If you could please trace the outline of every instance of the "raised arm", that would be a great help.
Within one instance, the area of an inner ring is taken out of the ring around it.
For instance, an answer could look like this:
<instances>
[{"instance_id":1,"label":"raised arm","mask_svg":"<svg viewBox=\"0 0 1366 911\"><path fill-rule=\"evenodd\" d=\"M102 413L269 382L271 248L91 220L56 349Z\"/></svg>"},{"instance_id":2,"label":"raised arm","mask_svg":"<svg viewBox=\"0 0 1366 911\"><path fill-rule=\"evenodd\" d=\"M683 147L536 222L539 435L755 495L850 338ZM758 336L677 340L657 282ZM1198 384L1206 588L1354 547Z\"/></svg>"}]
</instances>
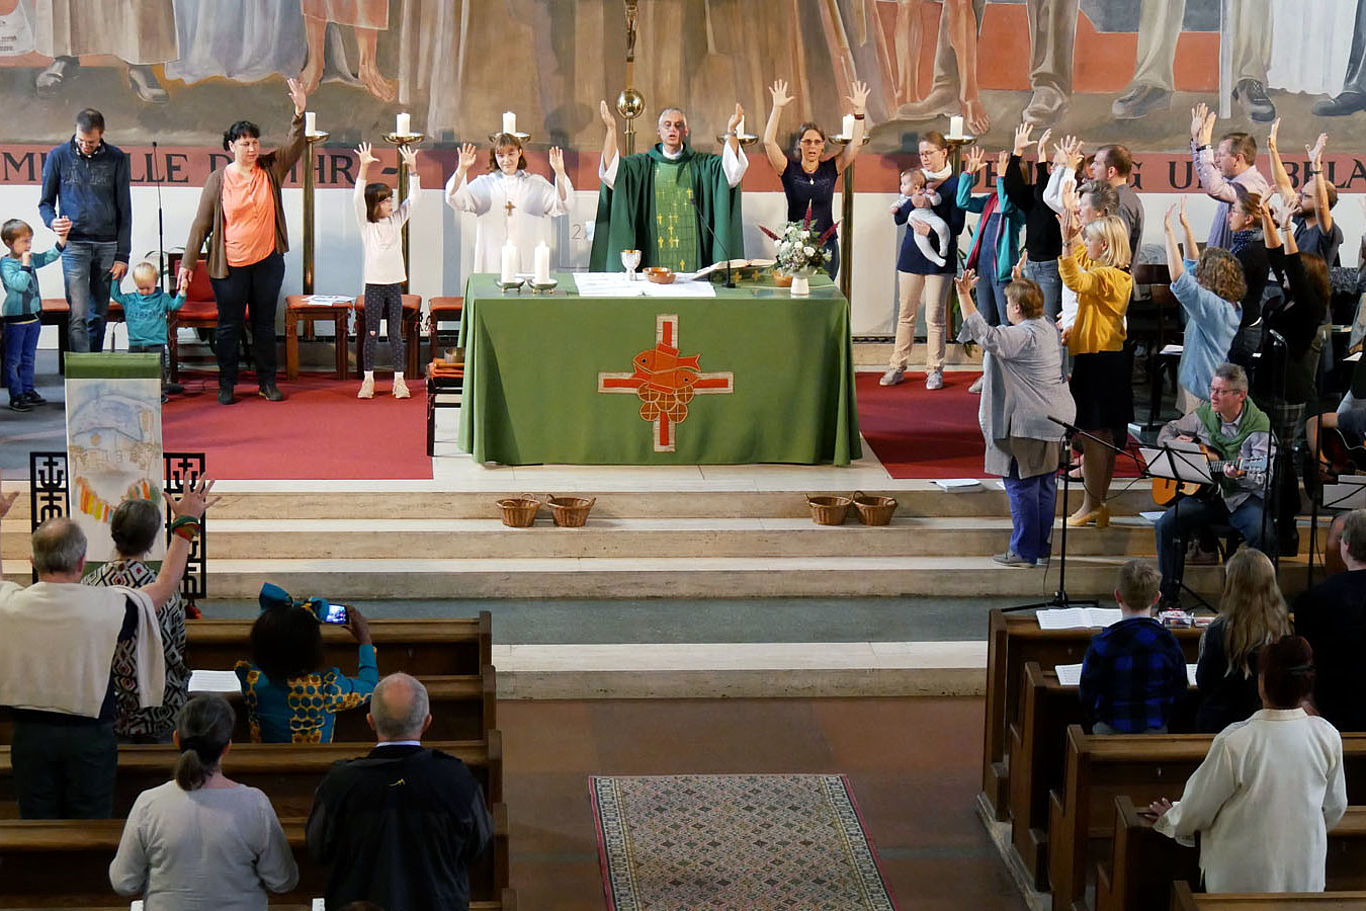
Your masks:
<instances>
[{"instance_id":1,"label":"raised arm","mask_svg":"<svg viewBox=\"0 0 1366 911\"><path fill-rule=\"evenodd\" d=\"M552 171L556 193L556 204L552 207L558 210L555 214L563 214L567 209L568 198L573 188L565 167L563 150L557 146L553 146L548 153L548 158Z\"/></svg>"},{"instance_id":2,"label":"raised arm","mask_svg":"<svg viewBox=\"0 0 1366 911\"><path fill-rule=\"evenodd\" d=\"M1203 102L1192 109L1191 130L1191 144L1194 166L1202 189L1210 196L1224 202L1232 203L1236 201L1236 193L1231 184L1214 164L1211 142L1216 116Z\"/></svg>"},{"instance_id":3,"label":"raised arm","mask_svg":"<svg viewBox=\"0 0 1366 911\"><path fill-rule=\"evenodd\" d=\"M471 182L468 178L468 170L476 164L478 155L476 147L472 144L466 143L459 147L457 168L446 184L445 192L447 204L458 211L464 211L480 214L489 210L491 206L491 199L487 192L475 192L479 182Z\"/></svg>"},{"instance_id":4,"label":"raised arm","mask_svg":"<svg viewBox=\"0 0 1366 911\"><path fill-rule=\"evenodd\" d=\"M1263 199L1259 207L1263 228L1265 245L1268 251L1280 249L1282 245L1279 227L1276 223L1274 214L1267 200Z\"/></svg>"},{"instance_id":5,"label":"raised arm","mask_svg":"<svg viewBox=\"0 0 1366 911\"><path fill-rule=\"evenodd\" d=\"M734 110L727 124L726 141L723 146L721 158L722 169L731 188L738 187L748 169L748 158L738 141L738 128L745 115L742 106L737 102Z\"/></svg>"},{"instance_id":6,"label":"raised arm","mask_svg":"<svg viewBox=\"0 0 1366 911\"><path fill-rule=\"evenodd\" d=\"M1331 234L1333 227L1333 218L1329 204L1327 179L1323 172L1323 156L1327 140L1327 133L1320 133L1314 147L1305 146L1311 166L1310 174L1314 177L1315 218L1324 234ZM1329 261L1328 266L1334 265Z\"/></svg>"},{"instance_id":7,"label":"raised arm","mask_svg":"<svg viewBox=\"0 0 1366 911\"><path fill-rule=\"evenodd\" d=\"M1173 223L1173 218L1178 208L1178 203L1171 203L1167 209L1163 220L1166 256L1170 279L1173 284L1185 272L1182 257Z\"/></svg>"},{"instance_id":8,"label":"raised arm","mask_svg":"<svg viewBox=\"0 0 1366 911\"><path fill-rule=\"evenodd\" d=\"M852 164L862 148L866 127L866 105L869 94L869 89L866 82L856 81L852 83L851 95L846 97L846 101L850 104L854 118L852 133L837 162L838 168L841 172Z\"/></svg>"},{"instance_id":9,"label":"raised arm","mask_svg":"<svg viewBox=\"0 0 1366 911\"><path fill-rule=\"evenodd\" d=\"M294 106L294 112L286 144L277 152L272 167L277 182L282 183L289 171L293 169L301 156L307 143L304 130L307 95L302 82L297 79L288 79L288 94Z\"/></svg>"},{"instance_id":10,"label":"raised arm","mask_svg":"<svg viewBox=\"0 0 1366 911\"><path fill-rule=\"evenodd\" d=\"M775 172L780 176L786 170L788 160L777 140L778 127L784 107L791 102L792 98L788 93L786 80L778 79L770 88L773 106L764 131L763 142L767 160Z\"/></svg>"},{"instance_id":11,"label":"raised arm","mask_svg":"<svg viewBox=\"0 0 1366 911\"><path fill-rule=\"evenodd\" d=\"M358 169L353 194L353 209L358 224L362 227L368 222L368 211L364 195L364 191L367 184L370 165L378 160L373 154L371 144L362 142L356 150L358 158Z\"/></svg>"},{"instance_id":12,"label":"raised arm","mask_svg":"<svg viewBox=\"0 0 1366 911\"><path fill-rule=\"evenodd\" d=\"M1292 203L1296 195L1294 186L1285 168L1278 149L1278 131L1281 120L1277 117L1273 122L1269 131L1267 142L1267 147L1270 164L1272 184L1287 203Z\"/></svg>"},{"instance_id":13,"label":"raised arm","mask_svg":"<svg viewBox=\"0 0 1366 911\"><path fill-rule=\"evenodd\" d=\"M1187 214L1186 206L1187 200L1184 195L1179 202L1179 219L1183 230L1185 249L1185 257L1194 260L1199 258L1200 252L1197 240Z\"/></svg>"},{"instance_id":14,"label":"raised arm","mask_svg":"<svg viewBox=\"0 0 1366 911\"><path fill-rule=\"evenodd\" d=\"M183 536L180 528L173 534L156 580L138 589L150 597L156 609L160 610L175 593L183 576L191 548L190 539L197 535L203 515L219 498L210 496L215 481L201 478L170 506L177 518L172 524L194 529L188 538Z\"/></svg>"},{"instance_id":15,"label":"raised arm","mask_svg":"<svg viewBox=\"0 0 1366 911\"><path fill-rule=\"evenodd\" d=\"M614 187L618 149L616 133L616 123L607 102L602 99L599 111L600 117L605 126L605 132L600 167L600 176L609 188Z\"/></svg>"}]
</instances>

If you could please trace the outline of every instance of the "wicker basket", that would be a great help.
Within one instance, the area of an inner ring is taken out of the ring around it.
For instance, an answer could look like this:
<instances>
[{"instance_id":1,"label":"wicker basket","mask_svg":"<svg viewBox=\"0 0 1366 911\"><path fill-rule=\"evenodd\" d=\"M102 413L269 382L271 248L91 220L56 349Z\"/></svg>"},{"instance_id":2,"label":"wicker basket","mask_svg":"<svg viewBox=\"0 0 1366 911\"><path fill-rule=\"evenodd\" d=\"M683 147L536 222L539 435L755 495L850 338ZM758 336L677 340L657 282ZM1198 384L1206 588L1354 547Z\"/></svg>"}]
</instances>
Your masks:
<instances>
[{"instance_id":1,"label":"wicker basket","mask_svg":"<svg viewBox=\"0 0 1366 911\"><path fill-rule=\"evenodd\" d=\"M597 498L572 497L556 497L552 495L547 497L545 503L552 511L555 524L561 527L583 527Z\"/></svg>"},{"instance_id":2,"label":"wicker basket","mask_svg":"<svg viewBox=\"0 0 1366 911\"><path fill-rule=\"evenodd\" d=\"M807 500L812 512L813 521L817 524L826 525L842 525L845 521L852 502L849 498L841 496L808 496Z\"/></svg>"},{"instance_id":3,"label":"wicker basket","mask_svg":"<svg viewBox=\"0 0 1366 911\"><path fill-rule=\"evenodd\" d=\"M889 524L898 504L896 499L892 497L867 495L860 491L856 491L853 495L852 501L858 511L862 524L869 526L885 526Z\"/></svg>"},{"instance_id":4,"label":"wicker basket","mask_svg":"<svg viewBox=\"0 0 1366 911\"><path fill-rule=\"evenodd\" d=\"M501 511L503 524L510 527L522 528L531 527L542 504L539 500L526 493L520 497L501 499L496 502Z\"/></svg>"}]
</instances>

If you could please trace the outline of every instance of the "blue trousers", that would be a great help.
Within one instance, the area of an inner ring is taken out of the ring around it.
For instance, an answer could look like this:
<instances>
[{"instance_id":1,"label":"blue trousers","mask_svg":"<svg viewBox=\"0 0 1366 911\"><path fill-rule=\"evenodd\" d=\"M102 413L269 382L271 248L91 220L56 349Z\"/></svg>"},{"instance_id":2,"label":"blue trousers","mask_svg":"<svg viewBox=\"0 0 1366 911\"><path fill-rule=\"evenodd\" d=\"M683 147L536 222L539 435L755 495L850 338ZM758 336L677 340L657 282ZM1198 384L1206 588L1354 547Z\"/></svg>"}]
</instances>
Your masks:
<instances>
[{"instance_id":1,"label":"blue trousers","mask_svg":"<svg viewBox=\"0 0 1366 911\"><path fill-rule=\"evenodd\" d=\"M117 242L68 241L61 258L67 300L70 308L68 342L69 350L79 352L101 352L110 297L111 273L117 251Z\"/></svg>"},{"instance_id":2,"label":"blue trousers","mask_svg":"<svg viewBox=\"0 0 1366 911\"><path fill-rule=\"evenodd\" d=\"M1267 543L1277 541L1274 523L1269 516L1266 522L1266 537L1263 536L1263 501L1254 495L1230 513L1222 498L1204 499L1187 496L1165 511L1155 524L1156 547L1159 569L1162 575L1161 590L1163 598L1172 599L1178 598L1184 571L1185 555L1184 542L1190 534L1214 524L1229 524L1238 531L1250 547L1267 552Z\"/></svg>"},{"instance_id":3,"label":"blue trousers","mask_svg":"<svg viewBox=\"0 0 1366 911\"><path fill-rule=\"evenodd\" d=\"M1043 293L1046 314L1050 322L1056 322L1061 310L1061 296L1062 286L1059 274L1057 260L1037 261L1031 259L1026 262L1025 275L1039 285Z\"/></svg>"},{"instance_id":4,"label":"blue trousers","mask_svg":"<svg viewBox=\"0 0 1366 911\"><path fill-rule=\"evenodd\" d=\"M1051 536L1055 513L1057 473L1053 471L1022 479L1018 477L1018 465L1012 461L1010 474L1003 481L1010 505L1012 520L1012 533L1010 541L1010 551L1027 560L1036 560L1049 556L1051 549Z\"/></svg>"},{"instance_id":5,"label":"blue trousers","mask_svg":"<svg viewBox=\"0 0 1366 911\"><path fill-rule=\"evenodd\" d=\"M7 322L3 325L5 381L11 401L22 394L34 391L35 356L42 324L36 318L29 322L19 323Z\"/></svg>"}]
</instances>

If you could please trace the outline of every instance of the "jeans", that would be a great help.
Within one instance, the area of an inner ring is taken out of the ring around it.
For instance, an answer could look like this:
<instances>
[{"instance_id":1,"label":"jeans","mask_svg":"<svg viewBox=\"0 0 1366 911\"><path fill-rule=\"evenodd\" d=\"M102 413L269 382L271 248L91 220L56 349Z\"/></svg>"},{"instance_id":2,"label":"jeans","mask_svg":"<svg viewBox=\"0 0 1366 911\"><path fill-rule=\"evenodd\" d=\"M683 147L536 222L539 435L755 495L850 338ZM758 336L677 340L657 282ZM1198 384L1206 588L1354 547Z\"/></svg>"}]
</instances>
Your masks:
<instances>
[{"instance_id":1,"label":"jeans","mask_svg":"<svg viewBox=\"0 0 1366 911\"><path fill-rule=\"evenodd\" d=\"M1058 260L1036 261L1031 259L1026 262L1024 274L1038 285L1043 292L1045 313L1050 322L1056 322L1061 310L1062 286L1058 270Z\"/></svg>"},{"instance_id":2,"label":"jeans","mask_svg":"<svg viewBox=\"0 0 1366 911\"><path fill-rule=\"evenodd\" d=\"M13 728L11 755L15 791L21 819L88 819L109 818L113 815L117 762L117 744L112 723L85 725L55 724L16 719Z\"/></svg>"},{"instance_id":3,"label":"jeans","mask_svg":"<svg viewBox=\"0 0 1366 911\"><path fill-rule=\"evenodd\" d=\"M244 323L249 312L251 324L254 356L258 385L274 384L277 368L275 322L279 294L285 271L283 256L277 252L255 263L244 266L228 266L228 277L222 279L210 278L218 308L218 323L215 342L220 388L234 386L237 379L239 346Z\"/></svg>"},{"instance_id":4,"label":"jeans","mask_svg":"<svg viewBox=\"0 0 1366 911\"><path fill-rule=\"evenodd\" d=\"M11 401L22 394L34 391L35 355L41 329L41 322L36 318L30 322L22 323L7 322L3 325L5 382Z\"/></svg>"},{"instance_id":5,"label":"jeans","mask_svg":"<svg viewBox=\"0 0 1366 911\"><path fill-rule=\"evenodd\" d=\"M1190 534L1213 524L1229 524L1241 534L1249 546L1267 553L1267 544L1276 542L1275 523L1267 519L1265 538L1263 534L1264 509L1262 499L1253 495L1230 513L1221 497L1208 500L1186 496L1166 510L1156 523L1155 530L1158 565L1162 576L1161 591L1164 598L1174 599L1178 596L1184 571L1185 553L1184 543Z\"/></svg>"},{"instance_id":6,"label":"jeans","mask_svg":"<svg viewBox=\"0 0 1366 911\"><path fill-rule=\"evenodd\" d=\"M1006 311L1005 284L999 282L992 276L983 275L976 287L976 306L989 326L999 326L1006 322Z\"/></svg>"},{"instance_id":7,"label":"jeans","mask_svg":"<svg viewBox=\"0 0 1366 911\"><path fill-rule=\"evenodd\" d=\"M109 273L115 263L117 242L69 241L61 254L66 296L70 309L68 350L77 352L102 351L105 324L110 298L111 277Z\"/></svg>"},{"instance_id":8,"label":"jeans","mask_svg":"<svg viewBox=\"0 0 1366 911\"><path fill-rule=\"evenodd\" d=\"M1012 532L1010 540L1010 551L1023 558L1032 561L1049 556L1051 549L1051 536L1055 512L1057 481L1057 471L1050 471L1025 479L1018 478L1018 465L1012 460L1010 475L1002 480L1009 500L1012 519Z\"/></svg>"}]
</instances>

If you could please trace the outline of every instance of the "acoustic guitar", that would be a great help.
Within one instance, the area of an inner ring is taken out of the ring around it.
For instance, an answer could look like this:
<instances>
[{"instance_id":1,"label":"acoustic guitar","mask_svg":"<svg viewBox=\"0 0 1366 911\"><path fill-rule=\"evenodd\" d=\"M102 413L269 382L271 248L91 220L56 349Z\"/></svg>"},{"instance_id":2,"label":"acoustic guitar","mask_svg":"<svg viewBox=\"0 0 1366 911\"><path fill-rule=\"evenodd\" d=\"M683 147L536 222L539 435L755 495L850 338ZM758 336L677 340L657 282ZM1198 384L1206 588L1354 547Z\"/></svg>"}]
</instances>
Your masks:
<instances>
[{"instance_id":1,"label":"acoustic guitar","mask_svg":"<svg viewBox=\"0 0 1366 911\"><path fill-rule=\"evenodd\" d=\"M1157 505L1167 507L1179 496L1193 496L1204 487L1212 486L1196 482L1180 481L1164 478L1153 478L1153 500ZM1201 443L1201 449L1206 457L1211 474L1217 477L1223 473L1225 467L1230 466L1245 472L1264 471L1268 463L1265 457L1246 459L1225 460L1218 458L1217 452Z\"/></svg>"},{"instance_id":2,"label":"acoustic guitar","mask_svg":"<svg viewBox=\"0 0 1366 911\"><path fill-rule=\"evenodd\" d=\"M1351 446L1338 428L1323 427L1320 436L1321 457L1334 475L1352 475L1366 473L1366 446Z\"/></svg>"}]
</instances>

